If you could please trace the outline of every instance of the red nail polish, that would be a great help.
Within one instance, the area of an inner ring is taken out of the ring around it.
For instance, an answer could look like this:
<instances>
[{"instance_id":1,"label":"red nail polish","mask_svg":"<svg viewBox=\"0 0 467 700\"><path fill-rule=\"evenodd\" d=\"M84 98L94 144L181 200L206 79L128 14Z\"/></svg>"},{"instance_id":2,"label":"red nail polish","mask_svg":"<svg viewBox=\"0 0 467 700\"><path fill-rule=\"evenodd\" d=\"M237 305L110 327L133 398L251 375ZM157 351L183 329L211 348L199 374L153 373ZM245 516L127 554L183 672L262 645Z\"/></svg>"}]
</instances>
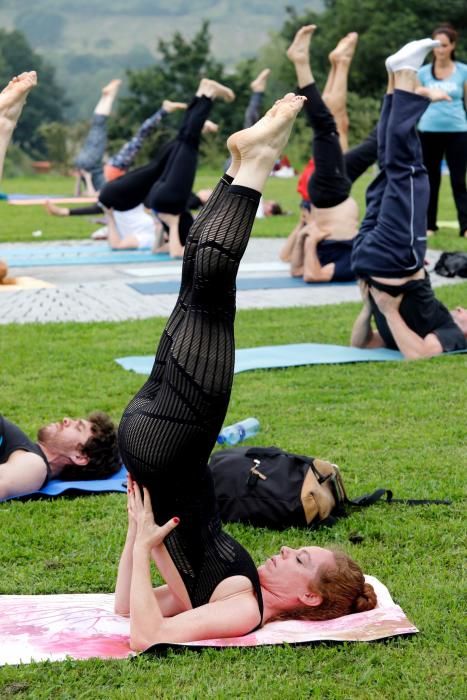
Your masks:
<instances>
[{"instance_id":1,"label":"red nail polish","mask_svg":"<svg viewBox=\"0 0 467 700\"><path fill-rule=\"evenodd\" d=\"M174 517L173 520L177 525L180 521L181 520L177 517Z\"/></svg>"}]
</instances>

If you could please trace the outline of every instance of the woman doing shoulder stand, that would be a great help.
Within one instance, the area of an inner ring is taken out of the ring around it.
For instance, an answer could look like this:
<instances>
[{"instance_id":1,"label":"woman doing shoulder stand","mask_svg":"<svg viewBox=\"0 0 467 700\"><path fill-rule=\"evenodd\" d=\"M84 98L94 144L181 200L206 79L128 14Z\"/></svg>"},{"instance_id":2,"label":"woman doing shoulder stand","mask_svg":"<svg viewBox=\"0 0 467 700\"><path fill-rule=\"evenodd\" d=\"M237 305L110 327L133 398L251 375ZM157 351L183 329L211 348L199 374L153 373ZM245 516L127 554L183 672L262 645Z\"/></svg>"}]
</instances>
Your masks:
<instances>
[{"instance_id":1,"label":"woman doing shoulder stand","mask_svg":"<svg viewBox=\"0 0 467 700\"><path fill-rule=\"evenodd\" d=\"M360 568L343 554L316 547L303 547L297 550L285 547L257 569L246 549L221 529L208 461L227 411L233 378L234 354L235 283L239 262L247 245L261 193L275 160L285 146L295 117L306 99L289 93L252 127L232 135L228 141L232 163L190 230L185 248L180 295L161 338L151 375L124 411L118 434L122 458L139 486L130 479L128 499L129 525L116 585L116 611L130 616L131 646L142 650L157 642L177 642L242 635L279 616L324 619L373 608L376 600L372 587L365 583ZM150 572L151 555L167 585L153 589Z\"/></svg>"}]
</instances>

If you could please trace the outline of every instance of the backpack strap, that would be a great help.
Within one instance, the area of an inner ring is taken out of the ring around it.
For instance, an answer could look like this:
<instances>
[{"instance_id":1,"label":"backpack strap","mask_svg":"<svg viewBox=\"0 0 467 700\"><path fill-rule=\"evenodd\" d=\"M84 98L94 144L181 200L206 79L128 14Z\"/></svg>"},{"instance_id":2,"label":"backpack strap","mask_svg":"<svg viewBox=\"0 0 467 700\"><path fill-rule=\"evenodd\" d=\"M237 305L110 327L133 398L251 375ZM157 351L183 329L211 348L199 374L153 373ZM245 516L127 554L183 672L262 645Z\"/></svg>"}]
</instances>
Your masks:
<instances>
[{"instance_id":1,"label":"backpack strap","mask_svg":"<svg viewBox=\"0 0 467 700\"><path fill-rule=\"evenodd\" d=\"M363 495L354 499L347 499L348 504L359 507L367 507L381 500L386 496L386 503L400 503L411 506L422 505L451 505L453 501L440 499L394 499L392 490L386 489L377 489L372 493Z\"/></svg>"},{"instance_id":2,"label":"backpack strap","mask_svg":"<svg viewBox=\"0 0 467 700\"><path fill-rule=\"evenodd\" d=\"M393 492L388 489L381 489L383 488L375 490L373 493L363 495L354 499L347 499L347 503L354 506L361 507L367 507L381 500L386 496L386 502L391 503L393 499Z\"/></svg>"}]
</instances>

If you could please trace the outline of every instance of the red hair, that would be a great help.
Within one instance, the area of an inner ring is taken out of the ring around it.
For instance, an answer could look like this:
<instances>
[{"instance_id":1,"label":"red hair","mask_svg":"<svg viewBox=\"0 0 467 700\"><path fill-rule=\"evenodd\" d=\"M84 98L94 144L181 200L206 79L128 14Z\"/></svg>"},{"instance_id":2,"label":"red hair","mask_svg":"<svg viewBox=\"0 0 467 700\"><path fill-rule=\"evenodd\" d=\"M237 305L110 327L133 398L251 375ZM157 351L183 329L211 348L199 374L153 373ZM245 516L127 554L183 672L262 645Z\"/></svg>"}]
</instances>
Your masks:
<instances>
[{"instance_id":1,"label":"red hair","mask_svg":"<svg viewBox=\"0 0 467 700\"><path fill-rule=\"evenodd\" d=\"M321 569L318 583L314 585L313 592L319 594L322 598L321 604L317 606L311 606L301 605L294 609L280 614L272 619L327 620L353 613L362 612L375 608L377 601L376 595L372 585L365 582L360 566L342 551L333 551L335 562L335 566Z\"/></svg>"}]
</instances>

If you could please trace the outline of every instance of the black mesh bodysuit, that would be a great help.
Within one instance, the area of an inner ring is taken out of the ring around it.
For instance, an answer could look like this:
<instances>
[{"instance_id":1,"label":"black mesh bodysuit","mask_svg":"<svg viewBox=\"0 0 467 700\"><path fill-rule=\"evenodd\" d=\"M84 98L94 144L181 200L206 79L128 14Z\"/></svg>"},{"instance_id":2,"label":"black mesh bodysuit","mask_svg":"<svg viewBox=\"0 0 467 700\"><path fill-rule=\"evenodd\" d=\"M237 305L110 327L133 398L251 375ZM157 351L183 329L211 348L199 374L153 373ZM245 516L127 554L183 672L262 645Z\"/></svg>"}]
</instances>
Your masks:
<instances>
[{"instance_id":1,"label":"black mesh bodysuit","mask_svg":"<svg viewBox=\"0 0 467 700\"><path fill-rule=\"evenodd\" d=\"M207 463L226 415L233 377L234 355L235 281L239 264L247 244L260 197L259 193L248 188L231 185L228 177L224 175L192 227L185 248L180 295L161 338L150 377L125 410L119 427L119 444L123 460L135 479L149 489L156 521L162 524L175 515L180 517L180 523L164 542L185 584L193 607L207 603L217 585L226 578L235 575L245 575L252 581L262 616L262 600L257 571L251 558L244 548L221 529L210 472Z\"/></svg>"}]
</instances>

